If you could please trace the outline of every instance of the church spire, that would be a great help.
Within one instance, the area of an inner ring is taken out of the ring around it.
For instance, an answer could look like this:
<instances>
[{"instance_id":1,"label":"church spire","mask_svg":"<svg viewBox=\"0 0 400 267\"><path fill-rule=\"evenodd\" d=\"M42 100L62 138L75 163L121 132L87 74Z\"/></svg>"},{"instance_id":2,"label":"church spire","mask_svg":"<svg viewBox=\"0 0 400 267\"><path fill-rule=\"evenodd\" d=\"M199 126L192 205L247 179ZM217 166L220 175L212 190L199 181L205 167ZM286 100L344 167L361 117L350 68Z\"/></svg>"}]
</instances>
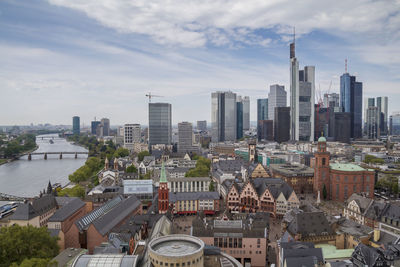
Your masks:
<instances>
[{"instance_id":1,"label":"church spire","mask_svg":"<svg viewBox=\"0 0 400 267\"><path fill-rule=\"evenodd\" d=\"M165 168L164 163L163 161L162 164L160 176L160 183L167 183Z\"/></svg>"}]
</instances>

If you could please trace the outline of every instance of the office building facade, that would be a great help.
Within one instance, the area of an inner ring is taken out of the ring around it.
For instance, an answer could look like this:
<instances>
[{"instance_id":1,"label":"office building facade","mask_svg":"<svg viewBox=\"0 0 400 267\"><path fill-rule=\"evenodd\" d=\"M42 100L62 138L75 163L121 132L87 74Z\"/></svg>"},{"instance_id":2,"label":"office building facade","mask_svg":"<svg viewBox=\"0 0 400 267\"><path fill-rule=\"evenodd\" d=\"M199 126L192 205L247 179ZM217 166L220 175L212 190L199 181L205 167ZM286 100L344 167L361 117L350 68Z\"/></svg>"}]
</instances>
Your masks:
<instances>
[{"instance_id":1,"label":"office building facade","mask_svg":"<svg viewBox=\"0 0 400 267\"><path fill-rule=\"evenodd\" d=\"M267 120L268 118L268 98L264 98L266 99L257 99L257 121L263 120Z\"/></svg>"},{"instance_id":2,"label":"office building facade","mask_svg":"<svg viewBox=\"0 0 400 267\"><path fill-rule=\"evenodd\" d=\"M98 128L101 123L100 121L91 121L91 133L92 135L96 135L97 134L97 130Z\"/></svg>"},{"instance_id":3,"label":"office building facade","mask_svg":"<svg viewBox=\"0 0 400 267\"><path fill-rule=\"evenodd\" d=\"M192 123L186 122L180 122L182 123L178 123L178 152L188 152L192 151L193 147L193 130Z\"/></svg>"},{"instance_id":4,"label":"office building facade","mask_svg":"<svg viewBox=\"0 0 400 267\"><path fill-rule=\"evenodd\" d=\"M107 118L102 118L101 120L102 132L102 136L109 136L110 134L110 120Z\"/></svg>"},{"instance_id":5,"label":"office building facade","mask_svg":"<svg viewBox=\"0 0 400 267\"><path fill-rule=\"evenodd\" d=\"M205 120L201 120L203 121L197 121L197 130L202 131L207 131L207 121Z\"/></svg>"},{"instance_id":6,"label":"office building facade","mask_svg":"<svg viewBox=\"0 0 400 267\"><path fill-rule=\"evenodd\" d=\"M278 107L286 107L287 105L287 93L285 90L284 86L282 85L275 84L270 86L270 91L268 95L268 120L274 120L275 116L275 108Z\"/></svg>"},{"instance_id":7,"label":"office building facade","mask_svg":"<svg viewBox=\"0 0 400 267\"><path fill-rule=\"evenodd\" d=\"M212 135L212 142L236 141L237 133L237 107L236 94L230 91L222 92L220 91L212 93L211 98L211 113Z\"/></svg>"},{"instance_id":8,"label":"office building facade","mask_svg":"<svg viewBox=\"0 0 400 267\"><path fill-rule=\"evenodd\" d=\"M279 143L286 142L290 140L290 116L291 112L290 111L291 107L276 107L274 112L275 116L273 123L274 123L274 140Z\"/></svg>"},{"instance_id":9,"label":"office building facade","mask_svg":"<svg viewBox=\"0 0 400 267\"><path fill-rule=\"evenodd\" d=\"M325 94L324 95L323 103L325 108L327 108L331 106L334 107L339 107L340 105L340 95L336 93L329 93Z\"/></svg>"},{"instance_id":10,"label":"office building facade","mask_svg":"<svg viewBox=\"0 0 400 267\"><path fill-rule=\"evenodd\" d=\"M274 140L274 136L273 134L274 130L273 125L273 120L259 120L258 122L257 133L257 137L259 141L263 140L268 141L272 141Z\"/></svg>"},{"instance_id":11,"label":"office building facade","mask_svg":"<svg viewBox=\"0 0 400 267\"><path fill-rule=\"evenodd\" d=\"M335 112L334 115L334 130L333 128L334 136L334 140L340 142L346 143L350 143L351 133L351 115L350 113L342 112Z\"/></svg>"},{"instance_id":12,"label":"office building facade","mask_svg":"<svg viewBox=\"0 0 400 267\"><path fill-rule=\"evenodd\" d=\"M237 124L237 130L236 137L237 139L241 139L243 136L243 103L242 101L238 101L237 103L236 101L237 107L237 121L236 126Z\"/></svg>"},{"instance_id":13,"label":"office building facade","mask_svg":"<svg viewBox=\"0 0 400 267\"><path fill-rule=\"evenodd\" d=\"M249 96L245 96L242 98L243 108L243 129L244 131L248 131L250 128L250 100Z\"/></svg>"},{"instance_id":14,"label":"office building facade","mask_svg":"<svg viewBox=\"0 0 400 267\"><path fill-rule=\"evenodd\" d=\"M73 127L72 127L73 129L72 130L74 135L79 135L80 133L80 117L78 116L74 116L73 119Z\"/></svg>"},{"instance_id":15,"label":"office building facade","mask_svg":"<svg viewBox=\"0 0 400 267\"><path fill-rule=\"evenodd\" d=\"M378 107L372 106L371 106L367 108L366 118L367 118L366 126L367 130L367 135L369 139L376 139L380 137L379 120L380 114Z\"/></svg>"},{"instance_id":16,"label":"office building facade","mask_svg":"<svg viewBox=\"0 0 400 267\"><path fill-rule=\"evenodd\" d=\"M400 113L395 113L390 116L390 134L393 135L400 135Z\"/></svg>"},{"instance_id":17,"label":"office building facade","mask_svg":"<svg viewBox=\"0 0 400 267\"><path fill-rule=\"evenodd\" d=\"M377 97L376 101L379 115L378 122L380 133L382 135L387 135L388 133L388 97Z\"/></svg>"},{"instance_id":18,"label":"office building facade","mask_svg":"<svg viewBox=\"0 0 400 267\"><path fill-rule=\"evenodd\" d=\"M290 101L291 110L290 123L290 139L296 141L314 141L314 115L315 93L315 66L305 66L303 70L299 70L299 63L295 55L295 43L293 42L290 46L290 94L291 92Z\"/></svg>"},{"instance_id":19,"label":"office building facade","mask_svg":"<svg viewBox=\"0 0 400 267\"><path fill-rule=\"evenodd\" d=\"M342 112L350 113L351 117L351 138L362 138L362 99L363 91L361 82L357 82L355 76L352 76L348 73L344 73L340 79L340 105L344 111Z\"/></svg>"},{"instance_id":20,"label":"office building facade","mask_svg":"<svg viewBox=\"0 0 400 267\"><path fill-rule=\"evenodd\" d=\"M124 147L132 150L133 148L133 144L136 143L140 143L141 141L141 128L140 124L125 124L123 128L124 146Z\"/></svg>"},{"instance_id":21,"label":"office building facade","mask_svg":"<svg viewBox=\"0 0 400 267\"><path fill-rule=\"evenodd\" d=\"M149 148L153 145L159 144L170 145L172 141L172 115L171 104L167 103L149 103Z\"/></svg>"}]
</instances>

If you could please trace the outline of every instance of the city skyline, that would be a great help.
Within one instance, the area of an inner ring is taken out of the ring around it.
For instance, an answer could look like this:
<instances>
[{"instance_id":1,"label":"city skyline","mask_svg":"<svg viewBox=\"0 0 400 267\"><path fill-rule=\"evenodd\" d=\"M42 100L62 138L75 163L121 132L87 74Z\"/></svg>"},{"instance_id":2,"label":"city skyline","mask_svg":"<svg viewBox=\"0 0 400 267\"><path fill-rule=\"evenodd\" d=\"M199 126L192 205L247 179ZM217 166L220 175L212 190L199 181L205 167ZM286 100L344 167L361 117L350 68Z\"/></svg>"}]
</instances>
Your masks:
<instances>
[{"instance_id":1,"label":"city skyline","mask_svg":"<svg viewBox=\"0 0 400 267\"><path fill-rule=\"evenodd\" d=\"M109 117L113 125L132 123L148 124L147 115L148 100L144 95L149 92L165 96L152 101L171 103L174 125L181 121L210 120L210 92L231 90L239 95L250 96L250 121L256 121L257 98L267 98L271 84L282 84L289 92L288 46L292 39L293 26L296 26L296 52L303 66L311 65L317 68L315 82L316 92L321 85L322 94L326 92L332 79L332 92L339 93L340 82L339 78L344 72L344 60L348 57L348 71L363 83L364 98L383 96L389 96L389 115L397 111L393 103L400 101L399 86L399 77L400 60L398 50L400 40L398 3L357 3L357 8L351 8L352 3L341 2L323 6L315 3L313 11L291 3L293 9L299 12L294 14L283 2L272 5L254 5L245 10L240 3L227 3L228 7L217 1L209 8L197 6L198 11L187 9L187 15L182 18L171 19L177 10L174 1L165 6L155 3L144 16L144 7L129 5L106 6L102 1L89 2L85 5L72 1L3 1L0 5L1 14L0 18L1 54L4 66L0 79L0 86L3 96L0 101L0 125L26 125L33 123L71 124L71 116L78 115L86 126L95 118ZM129 16L126 21L121 21L117 14L125 14L125 9L135 15L137 20ZM281 11L281 17L271 16L277 10ZM373 15L365 10L378 10ZM301 20L309 15L310 20ZM314 24L313 19L322 21ZM94 2L98 8L91 7Z\"/></svg>"}]
</instances>

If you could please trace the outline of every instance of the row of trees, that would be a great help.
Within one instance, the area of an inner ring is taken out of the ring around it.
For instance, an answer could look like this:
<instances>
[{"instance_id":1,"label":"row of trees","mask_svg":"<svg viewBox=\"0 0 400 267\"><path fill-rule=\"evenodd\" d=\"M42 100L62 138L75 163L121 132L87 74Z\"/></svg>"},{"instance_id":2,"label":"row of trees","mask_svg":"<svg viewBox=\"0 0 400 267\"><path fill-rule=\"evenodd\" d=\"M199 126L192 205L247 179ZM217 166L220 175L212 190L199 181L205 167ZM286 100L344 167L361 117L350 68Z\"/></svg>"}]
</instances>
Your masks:
<instances>
[{"instance_id":1,"label":"row of trees","mask_svg":"<svg viewBox=\"0 0 400 267\"><path fill-rule=\"evenodd\" d=\"M195 157L197 158L196 167L189 170L185 175L185 177L208 177L209 175L211 163L211 160L200 156L199 157Z\"/></svg>"},{"instance_id":2,"label":"row of trees","mask_svg":"<svg viewBox=\"0 0 400 267\"><path fill-rule=\"evenodd\" d=\"M378 181L375 186L375 188L383 190L381 189L383 189L386 191L388 191L393 194L398 194L399 192L399 182L398 178L392 175L388 175L378 180Z\"/></svg>"},{"instance_id":3,"label":"row of trees","mask_svg":"<svg viewBox=\"0 0 400 267\"><path fill-rule=\"evenodd\" d=\"M22 134L13 140L9 141L4 141L0 138L0 146L4 144L7 146L4 148L0 148L0 150L3 150L5 158L11 158L16 156L21 153L34 149L36 146L36 139L35 134Z\"/></svg>"},{"instance_id":4,"label":"row of trees","mask_svg":"<svg viewBox=\"0 0 400 267\"><path fill-rule=\"evenodd\" d=\"M365 163L370 164L368 163L377 164L384 164L384 160L380 158L378 158L372 155L366 155L364 161Z\"/></svg>"},{"instance_id":5,"label":"row of trees","mask_svg":"<svg viewBox=\"0 0 400 267\"><path fill-rule=\"evenodd\" d=\"M22 227L17 225L0 228L0 267L6 267L10 266L15 267L19 266L22 267L32 266L43 267L47 266L50 260L58 254L59 250L57 243L57 237L51 237L46 227L37 228L30 225Z\"/></svg>"}]
</instances>

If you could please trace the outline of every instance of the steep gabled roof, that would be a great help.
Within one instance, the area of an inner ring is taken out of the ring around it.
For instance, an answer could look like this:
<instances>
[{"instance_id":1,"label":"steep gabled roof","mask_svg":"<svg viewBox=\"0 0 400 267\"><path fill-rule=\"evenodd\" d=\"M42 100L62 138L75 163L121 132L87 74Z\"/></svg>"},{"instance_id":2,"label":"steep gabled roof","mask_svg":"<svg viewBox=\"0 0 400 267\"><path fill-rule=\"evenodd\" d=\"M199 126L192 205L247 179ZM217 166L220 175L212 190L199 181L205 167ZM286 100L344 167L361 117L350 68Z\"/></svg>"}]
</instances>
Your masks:
<instances>
[{"instance_id":1,"label":"steep gabled roof","mask_svg":"<svg viewBox=\"0 0 400 267\"><path fill-rule=\"evenodd\" d=\"M35 199L30 203L26 203L22 204L19 205L14 213L10 218L12 220L29 220L33 218L41 215L51 210L52 209L57 207L57 203L54 196L51 194L47 194L39 198Z\"/></svg>"},{"instance_id":2,"label":"steep gabled roof","mask_svg":"<svg viewBox=\"0 0 400 267\"><path fill-rule=\"evenodd\" d=\"M313 235L317 236L324 235L330 235L335 234L323 212L301 212L303 213L298 213L294 216L294 220L289 224L288 229L289 232L295 235L300 233L304 237L312 236Z\"/></svg>"},{"instance_id":3,"label":"steep gabled roof","mask_svg":"<svg viewBox=\"0 0 400 267\"><path fill-rule=\"evenodd\" d=\"M80 209L85 206L85 202L84 202L78 198L74 198L72 201L62 207L58 210L49 218L49 222L62 222L64 221L71 216Z\"/></svg>"}]
</instances>

